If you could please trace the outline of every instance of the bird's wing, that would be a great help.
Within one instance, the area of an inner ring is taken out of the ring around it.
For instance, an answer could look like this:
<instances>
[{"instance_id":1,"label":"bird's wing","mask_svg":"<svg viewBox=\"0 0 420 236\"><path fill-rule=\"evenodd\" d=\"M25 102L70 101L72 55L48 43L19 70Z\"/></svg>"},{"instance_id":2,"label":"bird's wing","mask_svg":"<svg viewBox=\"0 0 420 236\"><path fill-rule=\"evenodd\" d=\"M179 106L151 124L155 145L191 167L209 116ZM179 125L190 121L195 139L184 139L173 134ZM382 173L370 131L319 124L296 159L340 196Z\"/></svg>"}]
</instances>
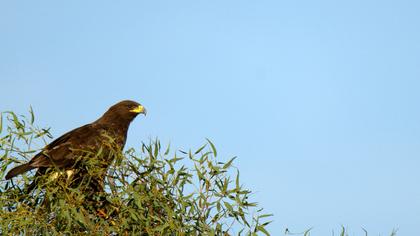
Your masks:
<instances>
[{"instance_id":1,"label":"bird's wing","mask_svg":"<svg viewBox=\"0 0 420 236\"><path fill-rule=\"evenodd\" d=\"M61 136L46 146L42 151L32 158L30 162L29 161L30 166L35 168L42 167L63 167L72 165L78 157L74 150L79 149L88 149L89 146L95 145L97 134L98 131L94 128L92 124L89 124L75 129Z\"/></svg>"}]
</instances>

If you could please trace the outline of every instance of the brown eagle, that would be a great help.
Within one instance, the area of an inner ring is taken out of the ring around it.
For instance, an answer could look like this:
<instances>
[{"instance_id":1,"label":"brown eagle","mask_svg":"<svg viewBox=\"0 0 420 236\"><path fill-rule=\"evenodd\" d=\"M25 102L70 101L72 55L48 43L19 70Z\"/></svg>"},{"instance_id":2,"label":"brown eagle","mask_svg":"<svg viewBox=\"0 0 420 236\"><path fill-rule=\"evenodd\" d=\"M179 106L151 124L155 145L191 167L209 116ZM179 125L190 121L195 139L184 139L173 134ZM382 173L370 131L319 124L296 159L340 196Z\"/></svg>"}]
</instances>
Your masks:
<instances>
[{"instance_id":1,"label":"brown eagle","mask_svg":"<svg viewBox=\"0 0 420 236\"><path fill-rule=\"evenodd\" d=\"M142 114L146 115L146 110L141 104L128 100L124 100L112 106L97 120L92 123L77 128L65 134L48 144L42 151L37 154L27 163L17 166L10 170L6 176L6 180L33 169L38 168L36 177L42 176L55 170L66 171L68 175L78 172L77 177L80 180L87 172L85 164L90 161L98 159L95 168L97 170L94 179L96 183L89 187L95 186L91 191L98 192L103 191L103 179L109 166L115 158L117 152L121 152L125 144L129 125L138 114ZM30 192L37 184L37 178L28 187L27 192ZM75 178L75 182L79 181Z\"/></svg>"}]
</instances>

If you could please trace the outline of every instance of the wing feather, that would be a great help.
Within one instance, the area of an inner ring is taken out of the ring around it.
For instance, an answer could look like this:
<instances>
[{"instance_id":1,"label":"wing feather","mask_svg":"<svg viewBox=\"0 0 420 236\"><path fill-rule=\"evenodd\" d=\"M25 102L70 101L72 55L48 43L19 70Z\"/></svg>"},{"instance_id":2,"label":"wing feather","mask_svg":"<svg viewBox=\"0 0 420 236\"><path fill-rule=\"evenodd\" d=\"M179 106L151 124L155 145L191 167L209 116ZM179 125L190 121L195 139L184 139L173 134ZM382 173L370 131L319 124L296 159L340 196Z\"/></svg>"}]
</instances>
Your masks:
<instances>
[{"instance_id":1,"label":"wing feather","mask_svg":"<svg viewBox=\"0 0 420 236\"><path fill-rule=\"evenodd\" d=\"M91 145L95 145L97 137L96 133L99 132L94 128L92 124L88 124L68 132L56 139L45 147L42 151L33 157L29 163L30 166L35 168L42 167L64 167L68 166L73 165L76 160L77 154L72 150L77 149L84 149Z\"/></svg>"}]
</instances>

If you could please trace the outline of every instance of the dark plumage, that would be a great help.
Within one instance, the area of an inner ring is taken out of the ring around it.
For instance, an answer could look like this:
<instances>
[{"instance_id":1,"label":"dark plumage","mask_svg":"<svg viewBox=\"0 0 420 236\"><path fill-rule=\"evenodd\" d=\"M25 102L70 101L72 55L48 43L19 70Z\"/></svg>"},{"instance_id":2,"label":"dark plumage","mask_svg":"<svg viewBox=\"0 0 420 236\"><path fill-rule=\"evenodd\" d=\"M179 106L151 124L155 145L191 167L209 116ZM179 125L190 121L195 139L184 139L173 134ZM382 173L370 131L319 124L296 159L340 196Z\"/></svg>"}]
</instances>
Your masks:
<instances>
[{"instance_id":1,"label":"dark plumage","mask_svg":"<svg viewBox=\"0 0 420 236\"><path fill-rule=\"evenodd\" d=\"M27 163L16 167L10 170L5 178L8 179L38 167L37 176L44 175L48 169L56 168L60 170L81 169L87 158L97 158L101 162L97 169L100 169L99 178L103 179L109 166L115 157L115 151L121 151L125 145L128 129L131 122L139 113L146 114L145 108L137 102L126 100L118 103L114 105L97 120L94 122L75 129L61 136L49 144L40 152L36 155ZM29 186L28 191L32 190L36 184L36 180ZM101 155L94 155L101 151ZM93 155L86 155L88 151Z\"/></svg>"}]
</instances>

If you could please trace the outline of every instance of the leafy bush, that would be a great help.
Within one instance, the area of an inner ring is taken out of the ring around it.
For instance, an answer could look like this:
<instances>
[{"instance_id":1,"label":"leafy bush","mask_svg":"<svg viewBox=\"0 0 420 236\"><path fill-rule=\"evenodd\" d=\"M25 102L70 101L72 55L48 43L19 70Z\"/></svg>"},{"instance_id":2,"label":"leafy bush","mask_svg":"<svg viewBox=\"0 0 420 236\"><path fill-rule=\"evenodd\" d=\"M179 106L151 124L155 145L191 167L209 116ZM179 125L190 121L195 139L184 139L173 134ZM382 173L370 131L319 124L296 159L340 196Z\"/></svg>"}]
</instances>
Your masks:
<instances>
[{"instance_id":1,"label":"leafy bush","mask_svg":"<svg viewBox=\"0 0 420 236\"><path fill-rule=\"evenodd\" d=\"M52 137L48 129L35 126L35 117L31 109L28 117L9 112L3 112L0 117L0 220L0 235L45 235L68 234L107 235L232 235L256 235L260 233L269 235L265 227L270 223L269 219L272 214L263 214L257 203L250 201L251 191L244 189L239 178L239 172L233 165L234 158L224 163L218 160L215 146L208 139L206 144L194 151L171 152L169 147L162 147L158 140L143 144L138 149L132 148L120 154L110 169L105 184L106 194L97 198L98 202L108 203L97 207L93 206L80 186L71 185L66 173L57 172L55 178L45 177L38 182L40 187L29 193L25 193L25 188L34 178L34 170L14 178L10 182L3 179L11 167L31 159Z\"/></svg>"}]
</instances>

